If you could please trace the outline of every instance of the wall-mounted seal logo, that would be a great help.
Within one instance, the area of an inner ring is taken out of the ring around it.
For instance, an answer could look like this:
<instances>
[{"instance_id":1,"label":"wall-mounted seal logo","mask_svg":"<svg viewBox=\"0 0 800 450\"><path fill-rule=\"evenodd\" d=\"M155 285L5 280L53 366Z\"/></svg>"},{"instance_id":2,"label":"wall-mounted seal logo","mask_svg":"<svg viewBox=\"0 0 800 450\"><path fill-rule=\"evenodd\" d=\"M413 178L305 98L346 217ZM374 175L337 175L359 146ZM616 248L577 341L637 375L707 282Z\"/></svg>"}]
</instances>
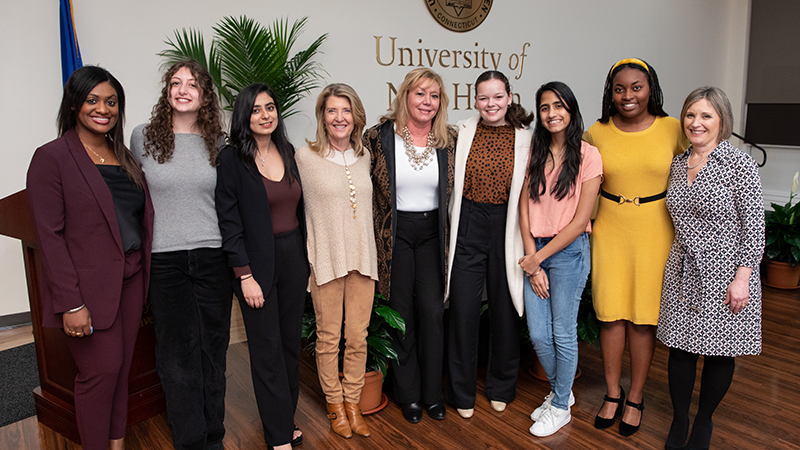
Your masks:
<instances>
[{"instance_id":1,"label":"wall-mounted seal logo","mask_svg":"<svg viewBox=\"0 0 800 450\"><path fill-rule=\"evenodd\" d=\"M436 21L449 30L457 32L464 32L472 30L476 28L483 22L490 12L493 0L424 0L429 11Z\"/></svg>"}]
</instances>

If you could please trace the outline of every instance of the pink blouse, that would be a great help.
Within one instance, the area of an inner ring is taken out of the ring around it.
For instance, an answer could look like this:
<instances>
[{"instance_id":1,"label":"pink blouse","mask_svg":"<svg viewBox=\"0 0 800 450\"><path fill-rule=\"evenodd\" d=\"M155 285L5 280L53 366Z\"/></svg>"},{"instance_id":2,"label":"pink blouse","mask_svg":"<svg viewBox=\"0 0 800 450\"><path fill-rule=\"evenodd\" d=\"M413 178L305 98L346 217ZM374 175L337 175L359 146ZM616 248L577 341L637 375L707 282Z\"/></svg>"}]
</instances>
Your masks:
<instances>
[{"instance_id":1,"label":"pink blouse","mask_svg":"<svg viewBox=\"0 0 800 450\"><path fill-rule=\"evenodd\" d=\"M602 175L602 160L598 149L583 140L581 146L582 161L573 191L560 201L556 200L551 191L557 182L561 169L561 165L545 175L547 192L536 202L529 198L529 217L531 234L535 237L554 237L573 220L579 201L583 182ZM587 225L586 232L591 233L591 221Z\"/></svg>"}]
</instances>

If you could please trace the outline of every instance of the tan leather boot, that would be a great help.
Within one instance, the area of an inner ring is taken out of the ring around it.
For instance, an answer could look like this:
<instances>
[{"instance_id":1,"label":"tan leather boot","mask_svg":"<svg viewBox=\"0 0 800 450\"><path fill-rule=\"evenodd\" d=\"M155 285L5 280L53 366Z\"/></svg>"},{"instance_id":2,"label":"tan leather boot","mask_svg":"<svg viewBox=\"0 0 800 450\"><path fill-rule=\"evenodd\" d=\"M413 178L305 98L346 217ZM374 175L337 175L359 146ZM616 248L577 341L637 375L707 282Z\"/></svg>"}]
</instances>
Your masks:
<instances>
[{"instance_id":1,"label":"tan leather boot","mask_svg":"<svg viewBox=\"0 0 800 450\"><path fill-rule=\"evenodd\" d=\"M350 424L347 420L347 415L344 411L344 403L328 403L328 417L331 421L331 429L333 432L346 439L353 437L353 432L350 428Z\"/></svg>"},{"instance_id":2,"label":"tan leather boot","mask_svg":"<svg viewBox=\"0 0 800 450\"><path fill-rule=\"evenodd\" d=\"M352 432L343 403L333 404L328 403L327 406L328 415L327 416L331 422L331 428L333 432L345 438L352 438Z\"/></svg>"},{"instance_id":3,"label":"tan leather boot","mask_svg":"<svg viewBox=\"0 0 800 450\"><path fill-rule=\"evenodd\" d=\"M345 401L344 404L344 408L351 427L352 431L361 436L368 437L371 435L368 427L362 416L360 407L358 403L352 403Z\"/></svg>"}]
</instances>

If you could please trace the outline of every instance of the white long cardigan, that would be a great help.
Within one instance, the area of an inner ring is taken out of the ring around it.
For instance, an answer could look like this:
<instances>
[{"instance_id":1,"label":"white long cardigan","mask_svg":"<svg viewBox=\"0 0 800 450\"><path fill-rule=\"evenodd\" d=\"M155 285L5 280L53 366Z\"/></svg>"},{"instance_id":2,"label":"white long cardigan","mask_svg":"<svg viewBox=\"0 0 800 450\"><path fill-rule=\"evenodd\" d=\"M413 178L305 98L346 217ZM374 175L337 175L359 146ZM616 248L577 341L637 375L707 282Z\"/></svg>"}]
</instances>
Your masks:
<instances>
[{"instance_id":1,"label":"white long cardigan","mask_svg":"<svg viewBox=\"0 0 800 450\"><path fill-rule=\"evenodd\" d=\"M515 130L514 165L509 196L505 232L505 253L506 275L512 301L519 315L523 316L524 308L523 293L524 273L517 262L524 254L524 249L518 221L520 194L524 183L526 167L530 150L532 136L529 128ZM454 186L449 208L450 224L451 228L447 269L448 273L445 294L445 302L449 297L449 287L457 241L466 166L469 153L480 116L475 116L457 123L458 137L455 159Z\"/></svg>"}]
</instances>

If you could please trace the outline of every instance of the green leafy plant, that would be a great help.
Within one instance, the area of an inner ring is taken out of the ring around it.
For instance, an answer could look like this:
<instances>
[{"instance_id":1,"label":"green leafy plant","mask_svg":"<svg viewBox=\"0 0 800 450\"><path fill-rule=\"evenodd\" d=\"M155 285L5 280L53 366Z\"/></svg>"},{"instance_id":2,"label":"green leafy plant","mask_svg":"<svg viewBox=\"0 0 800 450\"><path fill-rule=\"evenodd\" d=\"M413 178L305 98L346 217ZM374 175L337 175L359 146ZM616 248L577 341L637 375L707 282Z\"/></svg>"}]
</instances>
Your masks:
<instances>
[{"instance_id":1,"label":"green leafy plant","mask_svg":"<svg viewBox=\"0 0 800 450\"><path fill-rule=\"evenodd\" d=\"M577 333L580 340L588 342L591 345L597 346L599 339L600 325L593 306L591 272L587 279L586 284L581 296L577 320Z\"/></svg>"},{"instance_id":2,"label":"green leafy plant","mask_svg":"<svg viewBox=\"0 0 800 450\"><path fill-rule=\"evenodd\" d=\"M774 211L767 211L765 219L765 257L773 261L788 263L794 266L800 262L800 203L791 204L797 192L799 171L794 176L789 200L784 206L776 203L770 203Z\"/></svg>"},{"instance_id":3,"label":"green leafy plant","mask_svg":"<svg viewBox=\"0 0 800 450\"><path fill-rule=\"evenodd\" d=\"M194 29L175 30L173 38L165 41L169 48L159 53L166 66L192 58L208 70L213 80L222 104L230 110L239 91L247 85L257 82L267 83L272 89L281 108L283 116L288 117L298 112L296 104L312 90L320 86L324 70L314 59L328 35L324 34L316 39L309 47L291 55L292 48L305 28L307 17L295 21L290 25L287 19L276 19L269 29L246 16L236 17L228 16L223 18L213 29L215 33L210 48L206 51L202 32Z\"/></svg>"},{"instance_id":4,"label":"green leafy plant","mask_svg":"<svg viewBox=\"0 0 800 450\"><path fill-rule=\"evenodd\" d=\"M366 366L366 371L378 371L385 377L388 371L389 360L397 360L398 355L392 345L389 328L394 328L405 334L406 325L399 313L388 306L388 300L382 295L376 293L374 297L372 311L368 328L367 344L368 350ZM308 295L304 312L302 332L302 337L307 340L306 351L313 355L316 347L316 318L312 301ZM342 330L339 355L340 365L344 354L344 334Z\"/></svg>"}]
</instances>

